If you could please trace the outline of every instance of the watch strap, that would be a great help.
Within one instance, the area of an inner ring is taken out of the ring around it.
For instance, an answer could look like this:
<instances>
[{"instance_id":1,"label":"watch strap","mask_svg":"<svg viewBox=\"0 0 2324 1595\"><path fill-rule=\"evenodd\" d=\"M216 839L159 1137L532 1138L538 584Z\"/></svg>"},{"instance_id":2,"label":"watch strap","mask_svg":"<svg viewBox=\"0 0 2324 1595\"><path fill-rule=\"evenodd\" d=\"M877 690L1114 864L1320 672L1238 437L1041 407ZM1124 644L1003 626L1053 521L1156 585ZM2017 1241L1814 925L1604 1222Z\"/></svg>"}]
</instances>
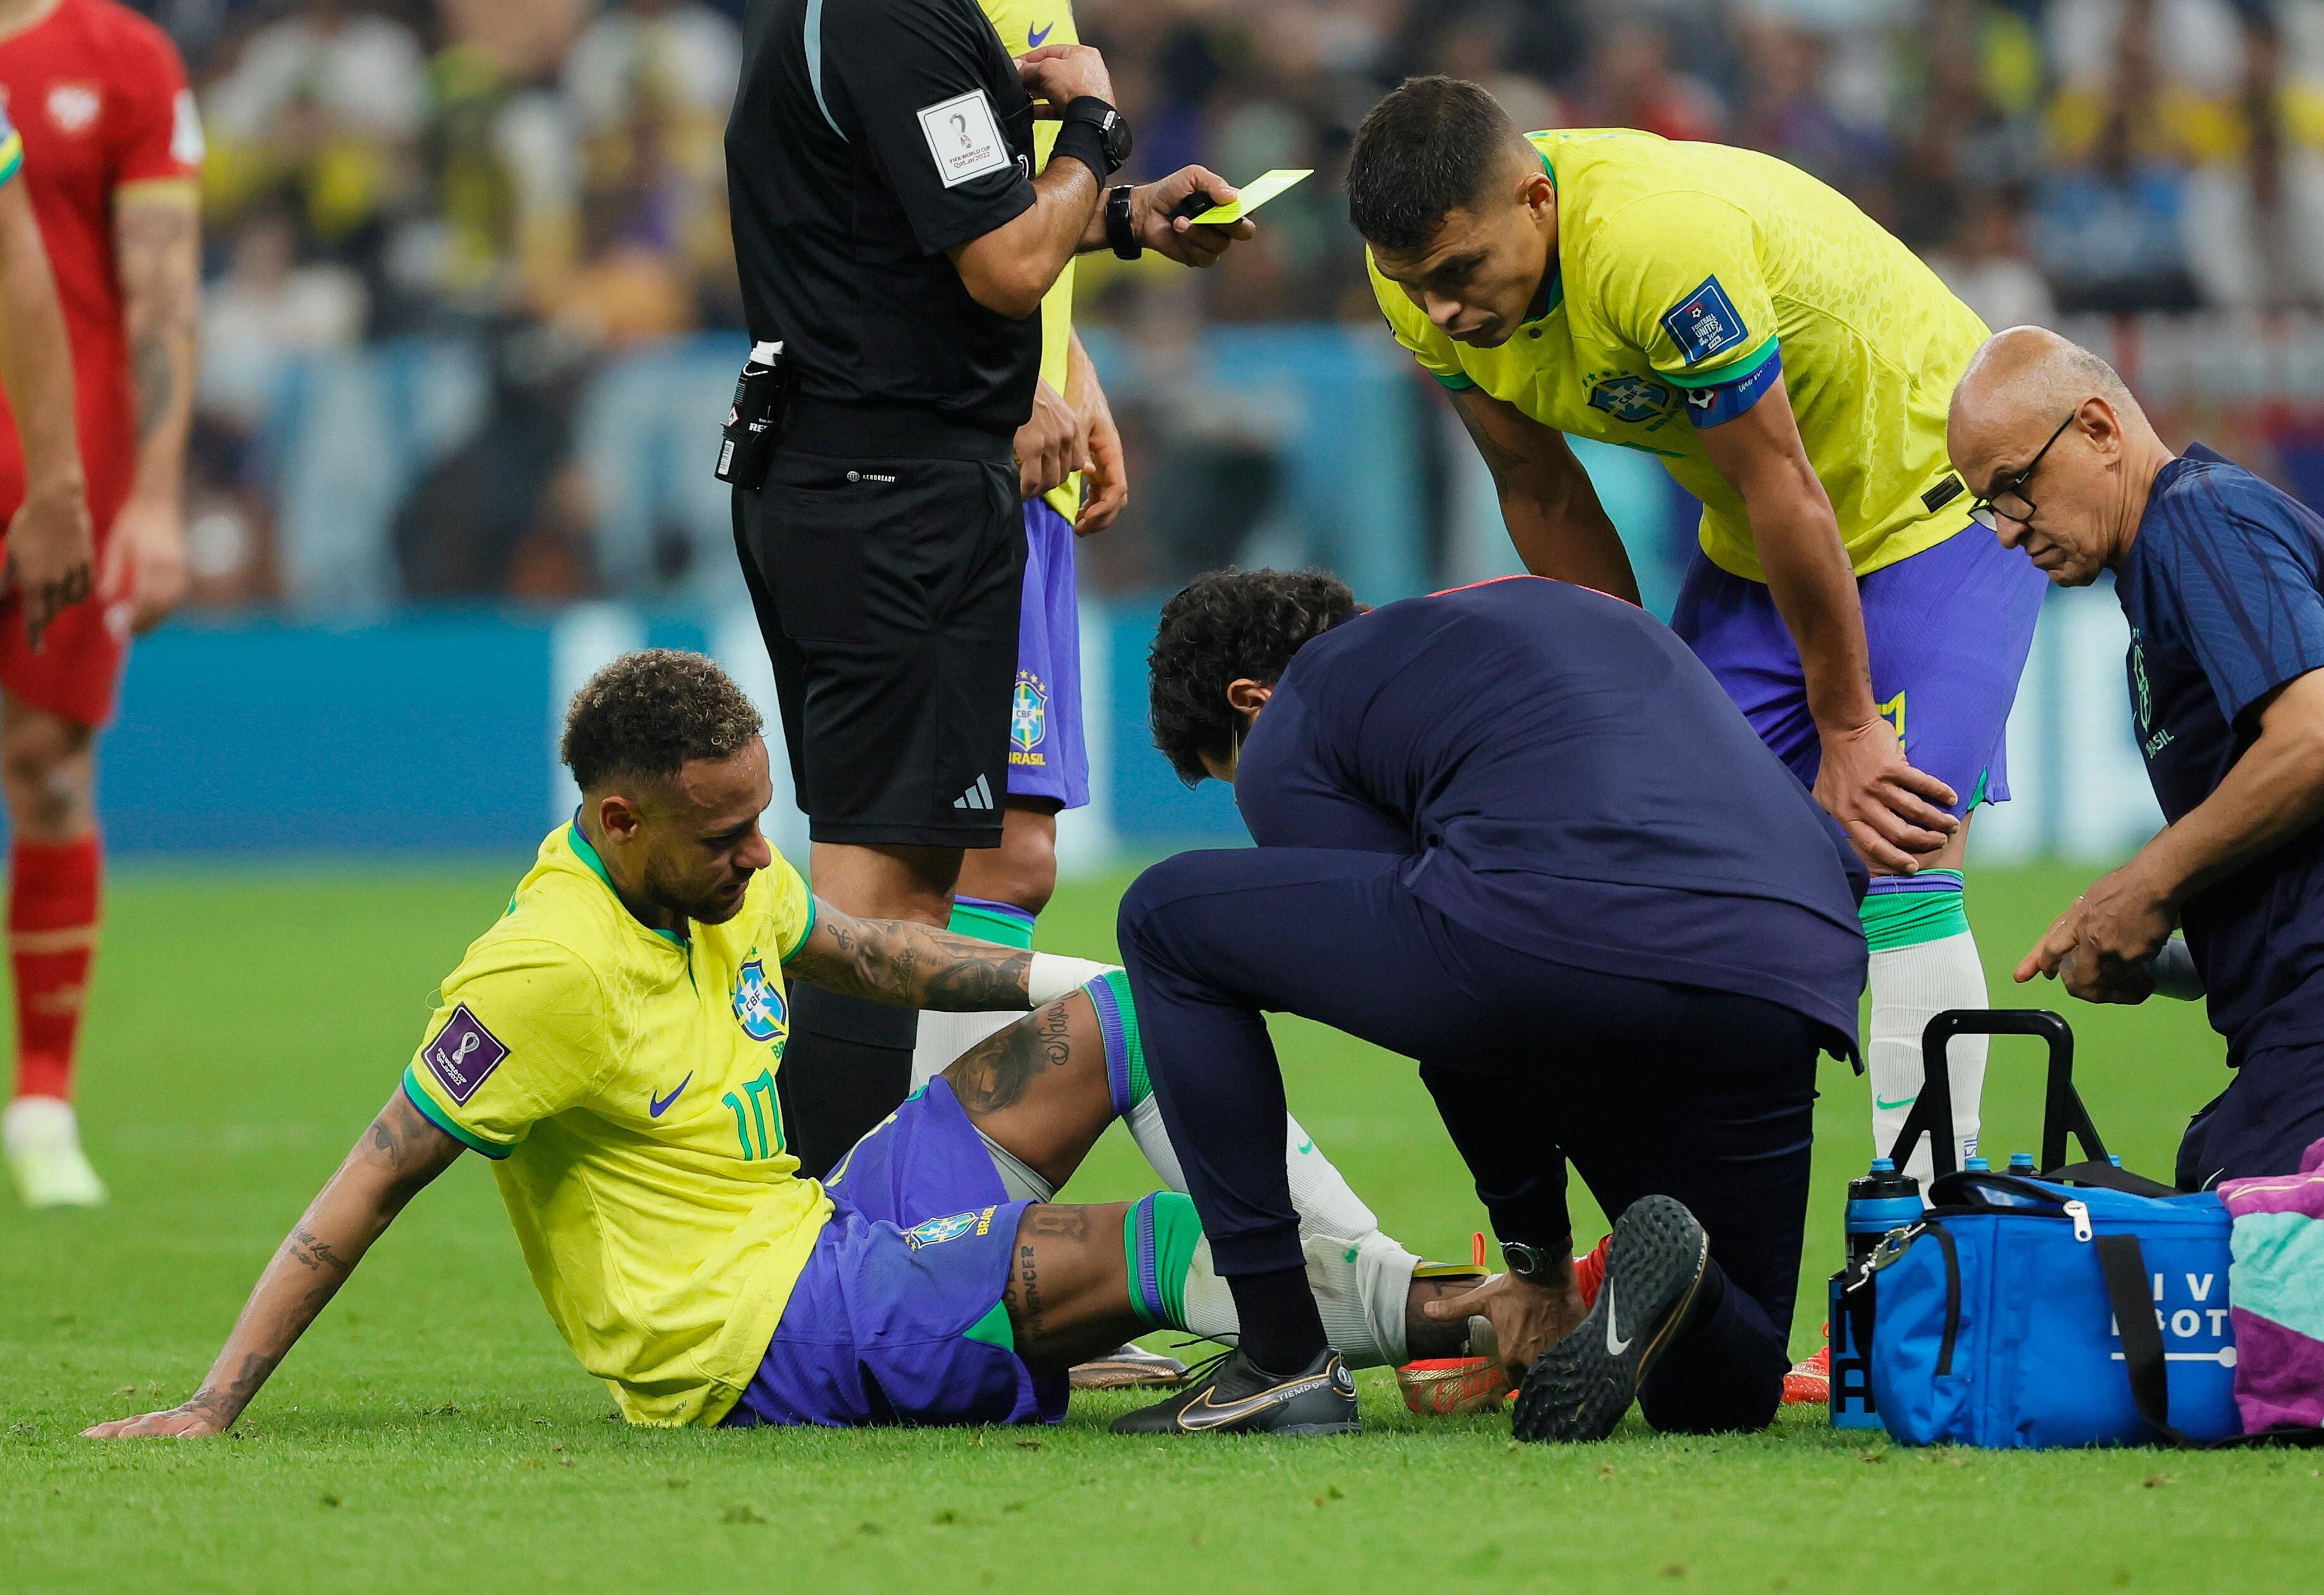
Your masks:
<instances>
[{"instance_id":1,"label":"watch strap","mask_svg":"<svg viewBox=\"0 0 2324 1595\"><path fill-rule=\"evenodd\" d=\"M1104 219L1107 239L1113 254L1123 260L1137 260L1142 256L1144 247L1135 232L1131 186L1121 185L1107 189L1104 201Z\"/></svg>"}]
</instances>

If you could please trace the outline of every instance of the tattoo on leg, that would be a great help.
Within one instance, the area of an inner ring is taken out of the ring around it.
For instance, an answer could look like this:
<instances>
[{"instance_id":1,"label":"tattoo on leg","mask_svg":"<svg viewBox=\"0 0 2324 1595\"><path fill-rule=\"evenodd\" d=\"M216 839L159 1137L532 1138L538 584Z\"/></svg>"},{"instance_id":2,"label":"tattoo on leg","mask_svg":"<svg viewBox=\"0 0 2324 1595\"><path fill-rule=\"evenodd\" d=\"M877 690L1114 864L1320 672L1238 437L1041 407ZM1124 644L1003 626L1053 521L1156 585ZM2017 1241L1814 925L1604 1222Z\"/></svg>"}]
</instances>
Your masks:
<instances>
[{"instance_id":1,"label":"tattoo on leg","mask_svg":"<svg viewBox=\"0 0 2324 1595\"><path fill-rule=\"evenodd\" d=\"M1031 1207L1025 1220L1026 1230L1031 1234L1052 1236L1078 1242L1086 1242L1091 1236L1089 1210L1085 1205L1038 1203Z\"/></svg>"},{"instance_id":2,"label":"tattoo on leg","mask_svg":"<svg viewBox=\"0 0 2324 1595\"><path fill-rule=\"evenodd\" d=\"M1020 1100L1043 1069L1063 1067L1073 1059L1069 1019L1065 1002L1060 1000L985 1039L944 1071L963 1104L973 1116L1003 1109Z\"/></svg>"},{"instance_id":3,"label":"tattoo on leg","mask_svg":"<svg viewBox=\"0 0 2324 1595\"><path fill-rule=\"evenodd\" d=\"M1017 1286L1013 1293L1018 1298L1020 1324L1028 1340L1039 1338L1043 1331L1037 1271L1037 1249L1029 1244L1019 1244Z\"/></svg>"}]
</instances>

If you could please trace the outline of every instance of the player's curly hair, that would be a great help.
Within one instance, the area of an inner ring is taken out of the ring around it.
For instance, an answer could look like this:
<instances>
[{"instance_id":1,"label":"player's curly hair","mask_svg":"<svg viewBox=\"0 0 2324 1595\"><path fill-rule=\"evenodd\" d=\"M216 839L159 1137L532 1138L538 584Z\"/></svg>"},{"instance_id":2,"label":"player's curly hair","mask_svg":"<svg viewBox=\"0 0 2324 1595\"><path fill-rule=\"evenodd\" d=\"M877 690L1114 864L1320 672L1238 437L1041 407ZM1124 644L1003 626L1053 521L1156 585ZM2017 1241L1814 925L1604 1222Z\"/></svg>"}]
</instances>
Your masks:
<instances>
[{"instance_id":1,"label":"player's curly hair","mask_svg":"<svg viewBox=\"0 0 2324 1595\"><path fill-rule=\"evenodd\" d=\"M1302 645L1360 608L1349 586L1329 573L1313 569L1294 572L1229 569L1199 576L1166 604L1149 655L1150 722L1155 743L1190 788L1206 778L1204 754L1223 764L1231 756L1240 720L1226 697L1230 684L1244 678L1272 687Z\"/></svg>"},{"instance_id":2,"label":"player's curly hair","mask_svg":"<svg viewBox=\"0 0 2324 1595\"><path fill-rule=\"evenodd\" d=\"M578 786L586 792L614 779L663 780L674 777L689 760L725 760L762 732L763 716L717 663L699 653L652 648L625 654L596 671L576 695L566 719L559 751Z\"/></svg>"},{"instance_id":3,"label":"player's curly hair","mask_svg":"<svg viewBox=\"0 0 2324 1595\"><path fill-rule=\"evenodd\" d=\"M1345 185L1351 221L1360 236L1374 246L1401 251L1425 247L1451 210L1471 207L1514 152L1524 149L1523 136L1492 94L1477 84L1443 76L1408 78L1368 112L1354 136Z\"/></svg>"}]
</instances>

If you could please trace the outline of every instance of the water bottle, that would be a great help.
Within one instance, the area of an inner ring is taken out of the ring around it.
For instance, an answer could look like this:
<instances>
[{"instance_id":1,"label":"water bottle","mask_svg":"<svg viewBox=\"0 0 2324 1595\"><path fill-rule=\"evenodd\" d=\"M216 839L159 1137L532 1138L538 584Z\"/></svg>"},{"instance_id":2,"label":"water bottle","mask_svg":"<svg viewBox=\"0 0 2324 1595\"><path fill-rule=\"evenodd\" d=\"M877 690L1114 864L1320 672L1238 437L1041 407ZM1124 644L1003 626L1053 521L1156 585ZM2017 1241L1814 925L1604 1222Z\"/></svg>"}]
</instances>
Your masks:
<instances>
[{"instance_id":1,"label":"water bottle","mask_svg":"<svg viewBox=\"0 0 2324 1595\"><path fill-rule=\"evenodd\" d=\"M2006 1170L2009 1175L2034 1177L2039 1173L2033 1154L2025 1152L2017 1152L2011 1155Z\"/></svg>"},{"instance_id":2,"label":"water bottle","mask_svg":"<svg viewBox=\"0 0 2324 1595\"><path fill-rule=\"evenodd\" d=\"M1891 1158L1874 1158L1868 1174L1849 1182L1845 1215L1848 1258L1851 1265L1868 1255L1889 1231L1918 1222L1923 1212L1919 1181L1911 1176L1897 1171Z\"/></svg>"},{"instance_id":3,"label":"water bottle","mask_svg":"<svg viewBox=\"0 0 2324 1595\"><path fill-rule=\"evenodd\" d=\"M1867 1175L1849 1182L1844 1222L1849 1266L1829 1281L1829 1320L1831 1423L1837 1428L1872 1428L1879 1426L1869 1384L1868 1345L1858 1345L1845 1290L1888 1231L1919 1222L1923 1211L1918 1179L1898 1171L1890 1158L1875 1158Z\"/></svg>"},{"instance_id":4,"label":"water bottle","mask_svg":"<svg viewBox=\"0 0 2324 1595\"><path fill-rule=\"evenodd\" d=\"M762 340L753 345L749 359L742 369L724 425L715 474L719 481L756 490L765 482L779 442L783 407L781 343Z\"/></svg>"}]
</instances>

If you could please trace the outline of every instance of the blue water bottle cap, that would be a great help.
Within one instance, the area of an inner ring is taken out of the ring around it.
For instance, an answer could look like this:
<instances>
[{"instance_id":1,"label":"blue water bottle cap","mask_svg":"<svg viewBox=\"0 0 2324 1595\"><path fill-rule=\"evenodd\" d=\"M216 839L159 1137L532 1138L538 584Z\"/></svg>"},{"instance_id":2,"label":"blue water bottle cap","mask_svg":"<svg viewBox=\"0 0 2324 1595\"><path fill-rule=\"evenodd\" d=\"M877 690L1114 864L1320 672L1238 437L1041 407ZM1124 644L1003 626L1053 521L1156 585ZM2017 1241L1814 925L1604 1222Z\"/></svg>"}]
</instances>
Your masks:
<instances>
[{"instance_id":1,"label":"blue water bottle cap","mask_svg":"<svg viewBox=\"0 0 2324 1595\"><path fill-rule=\"evenodd\" d=\"M2029 1172L2034 1170L2035 1166L2033 1155L2026 1152L2018 1152L2011 1154L2008 1167L2011 1172L2024 1171Z\"/></svg>"},{"instance_id":2,"label":"blue water bottle cap","mask_svg":"<svg viewBox=\"0 0 2324 1595\"><path fill-rule=\"evenodd\" d=\"M2110 1166L2118 1168L2122 1166L2122 1160L2119 1155L2107 1154L2107 1161Z\"/></svg>"},{"instance_id":3,"label":"blue water bottle cap","mask_svg":"<svg viewBox=\"0 0 2324 1595\"><path fill-rule=\"evenodd\" d=\"M1971 1156L1965 1160L1965 1170L1969 1172L1990 1172L1989 1160L1981 1156Z\"/></svg>"},{"instance_id":4,"label":"blue water bottle cap","mask_svg":"<svg viewBox=\"0 0 2324 1595\"><path fill-rule=\"evenodd\" d=\"M1873 1158L1869 1166L1869 1173L1893 1173L1895 1166L1892 1159L1885 1157Z\"/></svg>"}]
</instances>

